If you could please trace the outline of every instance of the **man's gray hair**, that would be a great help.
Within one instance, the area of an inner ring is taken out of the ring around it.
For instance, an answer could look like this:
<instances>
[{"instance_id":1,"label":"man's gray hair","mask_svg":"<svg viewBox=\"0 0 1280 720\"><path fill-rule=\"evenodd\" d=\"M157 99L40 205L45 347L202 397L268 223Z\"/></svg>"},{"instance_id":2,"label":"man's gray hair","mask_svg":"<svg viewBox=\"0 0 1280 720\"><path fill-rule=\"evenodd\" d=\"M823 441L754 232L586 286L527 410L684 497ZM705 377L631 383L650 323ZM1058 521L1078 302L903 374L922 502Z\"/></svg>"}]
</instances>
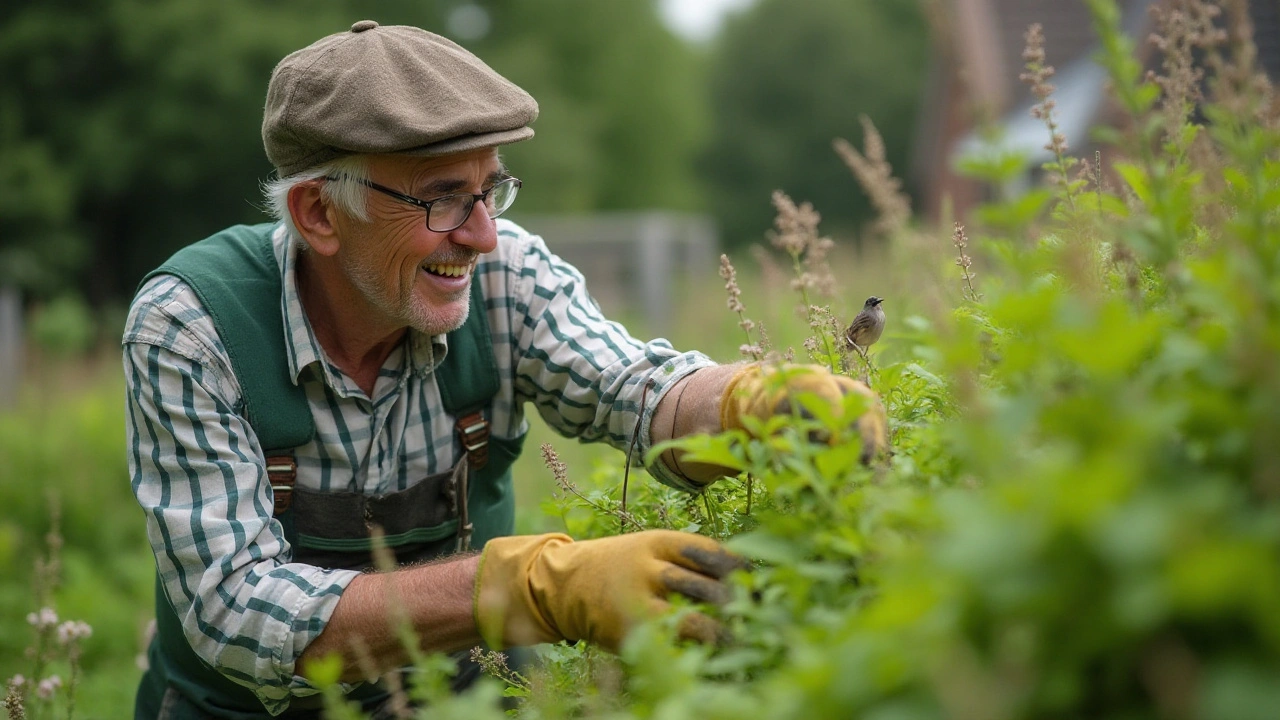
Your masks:
<instances>
[{"instance_id":1,"label":"man's gray hair","mask_svg":"<svg viewBox=\"0 0 1280 720\"><path fill-rule=\"evenodd\" d=\"M274 219L283 223L292 241L301 244L306 244L293 221L288 208L288 195L292 188L302 183L324 178L330 179L321 186L322 198L353 218L362 221L368 221L367 200L367 189L363 183L369 179L367 159L359 154L336 159L282 178L278 178L264 182L262 188L268 211Z\"/></svg>"}]
</instances>

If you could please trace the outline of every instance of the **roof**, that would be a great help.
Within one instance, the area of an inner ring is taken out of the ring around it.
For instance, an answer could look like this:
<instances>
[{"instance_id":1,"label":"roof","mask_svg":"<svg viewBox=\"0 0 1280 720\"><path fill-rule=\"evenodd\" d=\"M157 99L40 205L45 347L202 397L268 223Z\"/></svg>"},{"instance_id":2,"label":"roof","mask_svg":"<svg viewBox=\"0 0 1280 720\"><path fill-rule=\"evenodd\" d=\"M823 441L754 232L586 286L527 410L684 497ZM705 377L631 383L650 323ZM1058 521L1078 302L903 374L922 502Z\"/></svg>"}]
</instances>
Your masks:
<instances>
[{"instance_id":1,"label":"roof","mask_svg":"<svg viewBox=\"0 0 1280 720\"><path fill-rule=\"evenodd\" d=\"M1092 58L1099 45L1085 2L1056 0L975 0L990 4L1000 40L997 46L1000 67L982 69L1007 79L1001 84L1000 94L1009 101L1001 106L1011 108L998 123L999 131L992 136L972 130L952 145L950 155L953 159L978 154L1020 153L1032 167L1052 159L1052 153L1045 147L1050 138L1044 122L1031 116L1031 107L1038 102L1019 78L1022 71L1026 28L1037 21L1044 27L1046 62L1057 70L1051 81L1055 86L1055 120L1070 144L1081 145L1103 109L1107 73ZM1155 0L1129 0L1123 3L1122 28L1131 37L1138 37L1147 27L1148 8ZM973 4L974 0L958 0L957 5Z\"/></svg>"}]
</instances>

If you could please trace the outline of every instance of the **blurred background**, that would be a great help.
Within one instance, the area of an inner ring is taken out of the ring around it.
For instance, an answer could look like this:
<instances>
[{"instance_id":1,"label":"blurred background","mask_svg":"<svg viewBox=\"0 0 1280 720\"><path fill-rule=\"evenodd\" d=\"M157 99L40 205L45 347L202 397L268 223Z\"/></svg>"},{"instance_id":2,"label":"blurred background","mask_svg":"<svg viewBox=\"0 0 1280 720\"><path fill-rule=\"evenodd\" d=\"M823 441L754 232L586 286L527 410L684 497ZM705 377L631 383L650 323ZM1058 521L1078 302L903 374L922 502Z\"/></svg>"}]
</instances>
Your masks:
<instances>
[{"instance_id":1,"label":"blurred background","mask_svg":"<svg viewBox=\"0 0 1280 720\"><path fill-rule=\"evenodd\" d=\"M883 131L891 164L905 167L929 54L922 5L916 0L433 0L310 2L89 0L9 0L0 11L0 278L8 327L19 304L39 342L56 351L77 352L116 335L123 311L139 279L175 250L233 223L264 221L257 185L271 173L260 140L261 111L270 70L283 55L363 18L430 29L464 45L532 94L541 105L535 140L508 147L505 161L525 183L512 217L536 227L536 219L623 213L621 234L635 236L636 212L667 212L664 234L688 235L706 257L705 242L732 248L763 239L773 217L769 194L779 188L822 209L827 232L853 239L869 208L831 147L833 137L860 138L858 115L866 113ZM560 225L566 257L582 241Z\"/></svg>"},{"instance_id":2,"label":"blurred background","mask_svg":"<svg viewBox=\"0 0 1280 720\"><path fill-rule=\"evenodd\" d=\"M581 265L604 308L640 336L662 333L680 347L697 347L724 361L735 360L742 333L726 309L714 259L725 250L738 262L748 308L786 347L792 302L760 281L771 269L753 262L746 249L765 240L775 214L769 196L777 188L820 209L845 284L833 305L843 315L871 294L901 298L884 271L869 204L831 144L839 136L862 148L861 114L881 128L889 161L918 193L922 171L912 168L931 67L948 66L927 28L942 3L908 0L408 0L305 2L299 0L8 0L0 5L0 680L27 670L35 560L57 548L58 615L94 626L85 647L80 716L126 717L140 671L135 663L151 614L152 561L125 467L123 401L118 342L127 305L140 278L177 249L235 223L263 222L258 185L271 173L260 140L261 112L270 71L282 56L362 19L419 26L455 39L531 93L542 106L534 139L505 149L505 162L525 183L511 217L545 236L552 250ZM545 529L549 521L538 509L551 478L530 451L518 469L522 530ZM578 448L556 441L573 473L622 457L608 448ZM527 448L552 438L537 426Z\"/></svg>"}]
</instances>

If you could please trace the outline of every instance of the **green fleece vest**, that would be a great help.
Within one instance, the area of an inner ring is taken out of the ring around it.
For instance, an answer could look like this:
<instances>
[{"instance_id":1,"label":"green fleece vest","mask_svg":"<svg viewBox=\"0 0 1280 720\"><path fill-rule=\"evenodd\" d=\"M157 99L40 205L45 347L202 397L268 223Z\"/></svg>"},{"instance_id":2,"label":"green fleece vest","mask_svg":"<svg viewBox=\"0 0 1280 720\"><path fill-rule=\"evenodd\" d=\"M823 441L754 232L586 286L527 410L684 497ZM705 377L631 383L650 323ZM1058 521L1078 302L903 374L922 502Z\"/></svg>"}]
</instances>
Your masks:
<instances>
[{"instance_id":1,"label":"green fleece vest","mask_svg":"<svg viewBox=\"0 0 1280 720\"><path fill-rule=\"evenodd\" d=\"M282 282L271 239L275 224L234 226L179 251L142 282L162 273L178 276L192 288L211 317L229 357L244 398L243 416L258 436L266 456L285 453L312 440L316 429L302 388L291 381L281 304ZM175 686L198 707L215 710L221 716L243 720L269 717L251 691L225 677L198 658L186 640L180 623L157 578L156 591L157 634L148 653L151 664L139 690L139 706L157 707L168 685ZM480 283L472 282L471 311L464 325L447 336L448 354L434 374L446 412L455 418L480 409L491 417L491 404L497 393L499 381ZM475 529L471 545L478 549L489 539L514 532L514 500L510 468L522 448L524 437L509 440L490 436L488 462L471 476L468 497L469 514ZM286 537L292 542L291 523L285 521ZM457 443L457 460L464 452Z\"/></svg>"}]
</instances>

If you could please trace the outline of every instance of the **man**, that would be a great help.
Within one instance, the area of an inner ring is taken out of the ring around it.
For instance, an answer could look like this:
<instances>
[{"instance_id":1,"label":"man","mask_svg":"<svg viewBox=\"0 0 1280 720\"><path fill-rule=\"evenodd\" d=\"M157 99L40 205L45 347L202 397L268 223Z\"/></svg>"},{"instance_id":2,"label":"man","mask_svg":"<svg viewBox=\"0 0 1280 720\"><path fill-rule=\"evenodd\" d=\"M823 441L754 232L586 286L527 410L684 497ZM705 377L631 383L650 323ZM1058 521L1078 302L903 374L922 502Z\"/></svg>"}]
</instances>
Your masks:
<instances>
[{"instance_id":1,"label":"man","mask_svg":"<svg viewBox=\"0 0 1280 720\"><path fill-rule=\"evenodd\" d=\"M307 663L334 652L342 657L351 697L374 709L387 695L361 669L391 670L406 662L391 610L404 611L425 650L455 652L486 642L495 647L584 639L615 649L632 624L661 610L672 591L709 603L725 599L724 577L741 563L704 536L656 531L576 543L561 534L514 538L510 467L525 434L524 405L530 402L551 426L568 436L626 446L638 426L641 450L665 439L741 426L741 416L775 413L782 398L761 366L718 366L700 353L678 353L664 341L641 343L601 316L577 272L549 253L542 240L497 217L514 201L521 184L504 169L496 148L533 136L534 100L461 47L425 31L363 21L286 57L271 75L263 126L264 145L278 175L265 189L277 224L233 227L179 252L145 280L131 308L124 338L130 468L157 562L157 631L136 705L138 718L314 716L318 698L303 676ZM693 492L717 477L719 469L670 459L649 469L661 481ZM816 370L786 387L812 391L838 405L844 392L866 388ZM377 533L403 569L369 572ZM681 634L710 640L716 629L706 617L689 615Z\"/></svg>"}]
</instances>

